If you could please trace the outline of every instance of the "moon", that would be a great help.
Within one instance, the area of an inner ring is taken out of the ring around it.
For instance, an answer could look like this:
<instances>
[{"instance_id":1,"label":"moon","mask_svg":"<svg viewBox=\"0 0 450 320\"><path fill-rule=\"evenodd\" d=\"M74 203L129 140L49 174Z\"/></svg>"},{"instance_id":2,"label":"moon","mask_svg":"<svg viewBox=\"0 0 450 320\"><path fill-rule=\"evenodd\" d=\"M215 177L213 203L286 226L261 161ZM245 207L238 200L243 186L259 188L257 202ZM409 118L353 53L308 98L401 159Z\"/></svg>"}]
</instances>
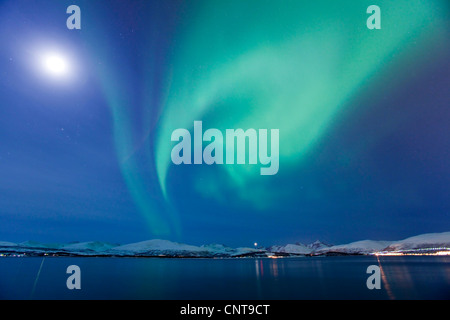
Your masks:
<instances>
[{"instance_id":1,"label":"moon","mask_svg":"<svg viewBox=\"0 0 450 320\"><path fill-rule=\"evenodd\" d=\"M68 48L48 45L46 46L41 45L35 49L35 57L33 60L34 68L39 76L43 79L45 79L53 84L73 84L78 77L79 67L76 60L77 60Z\"/></svg>"},{"instance_id":2,"label":"moon","mask_svg":"<svg viewBox=\"0 0 450 320\"><path fill-rule=\"evenodd\" d=\"M56 78L64 78L70 76L71 70L69 59L65 56L59 53L51 52L42 55L41 61L41 65L42 69L45 73L51 77Z\"/></svg>"},{"instance_id":3,"label":"moon","mask_svg":"<svg viewBox=\"0 0 450 320\"><path fill-rule=\"evenodd\" d=\"M44 57L43 62L43 67L46 72L51 75L56 76L63 76L67 74L68 74L69 68L68 62L63 56L56 54L49 54Z\"/></svg>"}]
</instances>

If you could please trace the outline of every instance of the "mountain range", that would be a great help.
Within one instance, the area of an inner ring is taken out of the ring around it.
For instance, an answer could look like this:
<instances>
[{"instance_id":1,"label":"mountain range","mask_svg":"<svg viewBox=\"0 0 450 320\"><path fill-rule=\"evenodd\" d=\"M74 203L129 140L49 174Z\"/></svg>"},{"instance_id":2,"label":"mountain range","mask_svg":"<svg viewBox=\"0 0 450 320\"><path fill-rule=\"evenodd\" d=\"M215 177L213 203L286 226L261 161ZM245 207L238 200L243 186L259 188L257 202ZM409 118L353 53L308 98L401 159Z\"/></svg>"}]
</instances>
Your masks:
<instances>
[{"instance_id":1,"label":"mountain range","mask_svg":"<svg viewBox=\"0 0 450 320\"><path fill-rule=\"evenodd\" d=\"M157 239L122 245L102 242L76 242L65 244L46 244L30 241L20 243L0 242L0 256L69 256L92 257L165 257L191 258L238 257L268 257L338 255L369 255L377 253L421 253L450 252L450 232L424 234L397 241L380 241L366 240L354 242L348 244L332 245L317 241L306 245L301 243L252 248L245 247L233 248L220 244L214 244L197 246Z\"/></svg>"}]
</instances>

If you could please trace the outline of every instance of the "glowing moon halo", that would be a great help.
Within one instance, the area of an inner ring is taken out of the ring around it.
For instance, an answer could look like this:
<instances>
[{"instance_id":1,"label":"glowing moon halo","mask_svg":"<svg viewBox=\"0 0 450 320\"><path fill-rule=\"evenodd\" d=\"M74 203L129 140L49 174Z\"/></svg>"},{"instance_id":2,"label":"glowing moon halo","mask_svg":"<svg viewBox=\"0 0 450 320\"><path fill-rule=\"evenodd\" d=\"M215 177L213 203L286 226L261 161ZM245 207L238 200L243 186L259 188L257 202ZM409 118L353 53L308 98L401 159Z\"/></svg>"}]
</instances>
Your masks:
<instances>
[{"instance_id":1,"label":"glowing moon halo","mask_svg":"<svg viewBox=\"0 0 450 320\"><path fill-rule=\"evenodd\" d=\"M66 78L71 76L72 71L70 66L70 62L68 58L60 53L50 52L51 53L46 53L41 56L41 60L40 62L42 71L49 76L53 78Z\"/></svg>"}]
</instances>

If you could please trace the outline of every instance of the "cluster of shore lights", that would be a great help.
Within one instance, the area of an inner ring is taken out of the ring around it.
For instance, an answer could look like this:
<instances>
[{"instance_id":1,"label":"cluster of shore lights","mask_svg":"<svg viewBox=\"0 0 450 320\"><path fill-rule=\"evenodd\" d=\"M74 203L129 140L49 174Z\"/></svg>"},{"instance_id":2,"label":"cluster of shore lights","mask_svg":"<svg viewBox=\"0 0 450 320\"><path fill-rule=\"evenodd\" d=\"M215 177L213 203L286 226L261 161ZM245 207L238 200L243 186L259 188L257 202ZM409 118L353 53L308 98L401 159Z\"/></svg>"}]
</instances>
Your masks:
<instances>
[{"instance_id":1,"label":"cluster of shore lights","mask_svg":"<svg viewBox=\"0 0 450 320\"><path fill-rule=\"evenodd\" d=\"M378 252L374 253L374 255L379 256L450 256L450 250L447 248L429 248L427 249L423 249L419 251L415 252L407 251L402 251L382 252ZM426 252L419 252L421 251L428 251ZM432 252L429 251L434 251Z\"/></svg>"}]
</instances>

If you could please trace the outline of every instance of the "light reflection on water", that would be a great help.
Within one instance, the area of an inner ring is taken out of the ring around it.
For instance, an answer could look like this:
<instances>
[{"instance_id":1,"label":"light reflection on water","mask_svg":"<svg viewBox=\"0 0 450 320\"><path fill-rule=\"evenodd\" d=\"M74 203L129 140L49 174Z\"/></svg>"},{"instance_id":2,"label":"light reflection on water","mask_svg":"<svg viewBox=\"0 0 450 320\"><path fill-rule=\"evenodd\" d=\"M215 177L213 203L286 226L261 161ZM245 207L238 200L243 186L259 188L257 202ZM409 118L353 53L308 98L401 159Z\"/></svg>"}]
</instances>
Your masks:
<instances>
[{"instance_id":1,"label":"light reflection on water","mask_svg":"<svg viewBox=\"0 0 450 320\"><path fill-rule=\"evenodd\" d=\"M383 285L390 300L395 300L395 297L391 290L390 285L387 278L382 265L380 261L379 257L377 257L378 265L379 265L381 274L381 278Z\"/></svg>"},{"instance_id":2,"label":"light reflection on water","mask_svg":"<svg viewBox=\"0 0 450 320\"><path fill-rule=\"evenodd\" d=\"M141 259L107 258L46 258L44 265L41 258L0 258L0 299L97 299L238 299L397 299L450 299L450 257L303 257L303 258L269 259ZM71 291L66 288L66 267L74 264L80 266L82 273L82 289L78 291ZM366 271L369 265L380 265L382 290L367 290L366 283L368 275Z\"/></svg>"}]
</instances>

